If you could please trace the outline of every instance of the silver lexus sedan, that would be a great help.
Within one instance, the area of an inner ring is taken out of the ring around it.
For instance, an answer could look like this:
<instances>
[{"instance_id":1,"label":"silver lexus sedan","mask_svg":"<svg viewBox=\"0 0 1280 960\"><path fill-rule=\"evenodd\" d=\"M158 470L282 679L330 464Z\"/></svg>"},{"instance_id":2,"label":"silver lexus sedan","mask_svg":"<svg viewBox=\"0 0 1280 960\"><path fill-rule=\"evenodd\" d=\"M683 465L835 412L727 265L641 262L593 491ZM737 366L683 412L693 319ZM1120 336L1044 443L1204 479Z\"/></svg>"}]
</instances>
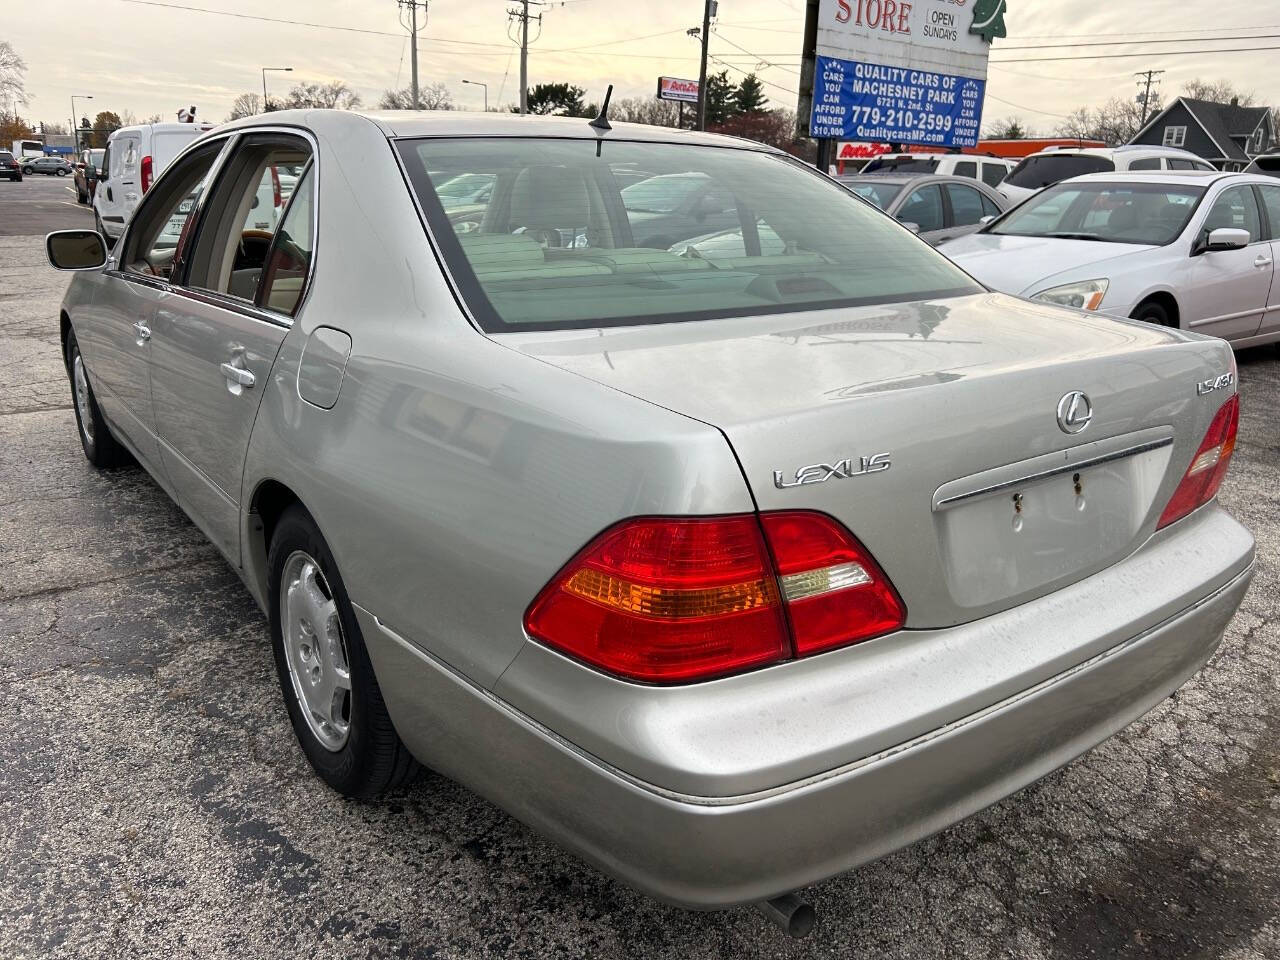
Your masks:
<instances>
[{"instance_id":1,"label":"silver lexus sedan","mask_svg":"<svg viewBox=\"0 0 1280 960\"><path fill-rule=\"evenodd\" d=\"M364 798L405 784L423 764L460 781L608 873L666 901L704 909L772 900L797 930L796 890L882 856L954 823L1047 774L1137 719L1195 674L1214 652L1252 577L1253 539L1214 499L1235 447L1238 415L1234 358L1226 342L991 293L906 229L812 169L758 144L655 127L485 115L301 111L237 121L198 139L158 178L110 254L95 233L74 230L47 238L53 265L75 270L59 318L81 440L94 467L139 461L227 557L268 616L284 704L315 774L340 793ZM743 236L743 255L716 259L640 245L619 185L690 174L716 185L686 228L730 210ZM493 188L466 219L455 218L435 187L469 174L489 178ZM283 167L300 174L277 215L255 215Z\"/></svg>"}]
</instances>

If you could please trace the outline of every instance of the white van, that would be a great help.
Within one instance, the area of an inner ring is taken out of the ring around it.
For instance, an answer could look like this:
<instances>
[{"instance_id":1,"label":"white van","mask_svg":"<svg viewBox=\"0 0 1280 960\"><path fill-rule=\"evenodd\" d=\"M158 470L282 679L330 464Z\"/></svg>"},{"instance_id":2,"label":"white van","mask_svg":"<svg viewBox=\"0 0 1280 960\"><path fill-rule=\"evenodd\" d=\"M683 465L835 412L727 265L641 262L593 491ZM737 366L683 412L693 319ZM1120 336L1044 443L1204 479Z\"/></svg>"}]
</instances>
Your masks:
<instances>
[{"instance_id":1,"label":"white van","mask_svg":"<svg viewBox=\"0 0 1280 960\"><path fill-rule=\"evenodd\" d=\"M1214 171L1213 165L1193 153L1182 149L1156 146L1131 145L1115 148L1064 148L1052 147L1024 159L997 190L1015 205L1045 188L1067 179L1093 173L1136 171L1187 170Z\"/></svg>"},{"instance_id":2,"label":"white van","mask_svg":"<svg viewBox=\"0 0 1280 960\"><path fill-rule=\"evenodd\" d=\"M898 153L879 156L870 161L862 170L862 174L877 173L947 175L979 179L993 188L999 185L1014 167L1014 162L1002 158L969 154Z\"/></svg>"},{"instance_id":3,"label":"white van","mask_svg":"<svg viewBox=\"0 0 1280 960\"><path fill-rule=\"evenodd\" d=\"M186 145L215 126L211 123L175 123L138 124L120 128L110 135L101 167L100 179L93 201L96 227L112 244L118 239L141 198L158 176Z\"/></svg>"}]
</instances>

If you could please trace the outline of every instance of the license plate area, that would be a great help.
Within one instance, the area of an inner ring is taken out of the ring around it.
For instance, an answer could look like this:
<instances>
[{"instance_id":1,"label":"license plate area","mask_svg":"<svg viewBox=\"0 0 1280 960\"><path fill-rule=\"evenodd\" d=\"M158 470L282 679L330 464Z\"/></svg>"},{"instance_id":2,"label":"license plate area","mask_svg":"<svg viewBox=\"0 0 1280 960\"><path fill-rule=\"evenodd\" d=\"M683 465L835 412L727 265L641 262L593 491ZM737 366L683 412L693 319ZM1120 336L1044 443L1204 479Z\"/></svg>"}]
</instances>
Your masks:
<instances>
[{"instance_id":1,"label":"license plate area","mask_svg":"<svg viewBox=\"0 0 1280 960\"><path fill-rule=\"evenodd\" d=\"M1150 516L1167 470L1173 439L1166 435L1105 441L989 471L944 485L934 497L934 517L947 585L957 605L977 608L1044 588L1057 582L1082 577L1121 559L1131 551Z\"/></svg>"}]
</instances>

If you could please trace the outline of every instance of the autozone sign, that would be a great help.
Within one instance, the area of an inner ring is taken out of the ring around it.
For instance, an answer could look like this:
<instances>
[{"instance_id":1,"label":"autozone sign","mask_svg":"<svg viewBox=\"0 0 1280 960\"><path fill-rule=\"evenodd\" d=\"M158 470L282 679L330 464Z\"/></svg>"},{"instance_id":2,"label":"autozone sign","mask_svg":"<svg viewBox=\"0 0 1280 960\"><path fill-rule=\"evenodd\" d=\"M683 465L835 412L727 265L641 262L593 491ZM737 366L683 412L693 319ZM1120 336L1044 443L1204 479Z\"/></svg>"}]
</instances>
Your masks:
<instances>
[{"instance_id":1,"label":"autozone sign","mask_svg":"<svg viewBox=\"0 0 1280 960\"><path fill-rule=\"evenodd\" d=\"M657 98L664 100L693 103L698 102L699 94L699 81L659 76Z\"/></svg>"}]
</instances>

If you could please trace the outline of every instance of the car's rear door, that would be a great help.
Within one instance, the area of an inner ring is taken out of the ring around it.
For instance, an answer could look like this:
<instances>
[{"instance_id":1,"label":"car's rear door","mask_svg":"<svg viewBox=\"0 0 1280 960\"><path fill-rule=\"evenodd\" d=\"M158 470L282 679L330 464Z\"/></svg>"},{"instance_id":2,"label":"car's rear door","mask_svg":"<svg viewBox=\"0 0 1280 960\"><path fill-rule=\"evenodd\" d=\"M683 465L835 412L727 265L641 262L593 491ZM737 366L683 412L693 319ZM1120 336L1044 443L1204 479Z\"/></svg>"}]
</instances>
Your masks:
<instances>
[{"instance_id":1,"label":"car's rear door","mask_svg":"<svg viewBox=\"0 0 1280 960\"><path fill-rule=\"evenodd\" d=\"M947 227L938 239L951 239L969 234L977 230L986 214L982 195L978 189L965 183L945 183L943 187L947 202L948 212Z\"/></svg>"},{"instance_id":2,"label":"car's rear door","mask_svg":"<svg viewBox=\"0 0 1280 960\"><path fill-rule=\"evenodd\" d=\"M312 212L314 174L310 171L297 183L281 221L269 232L254 226L253 203L264 180L269 183L273 164L306 165L313 151L307 139L294 134L252 133L240 139L203 206L199 234L184 269L183 285L157 306L152 364L152 385L162 460L185 509L218 547L232 560L238 560L242 470L250 435L274 360L297 312L310 264L314 218Z\"/></svg>"},{"instance_id":3,"label":"car's rear door","mask_svg":"<svg viewBox=\"0 0 1280 960\"><path fill-rule=\"evenodd\" d=\"M1271 288L1274 260L1269 242L1263 237L1260 210L1253 188L1248 185L1232 185L1205 199L1194 243L1200 244L1212 230L1222 228L1249 230L1252 243L1243 249L1202 252L1193 247L1184 275L1179 281L1179 298L1183 327L1231 340L1251 337L1258 332Z\"/></svg>"},{"instance_id":4,"label":"car's rear door","mask_svg":"<svg viewBox=\"0 0 1280 960\"><path fill-rule=\"evenodd\" d=\"M1270 252L1272 263L1272 280L1265 312L1259 330L1259 334L1273 334L1280 333L1280 184L1274 185L1256 185L1254 189L1258 194L1269 228L1268 232Z\"/></svg>"}]
</instances>

